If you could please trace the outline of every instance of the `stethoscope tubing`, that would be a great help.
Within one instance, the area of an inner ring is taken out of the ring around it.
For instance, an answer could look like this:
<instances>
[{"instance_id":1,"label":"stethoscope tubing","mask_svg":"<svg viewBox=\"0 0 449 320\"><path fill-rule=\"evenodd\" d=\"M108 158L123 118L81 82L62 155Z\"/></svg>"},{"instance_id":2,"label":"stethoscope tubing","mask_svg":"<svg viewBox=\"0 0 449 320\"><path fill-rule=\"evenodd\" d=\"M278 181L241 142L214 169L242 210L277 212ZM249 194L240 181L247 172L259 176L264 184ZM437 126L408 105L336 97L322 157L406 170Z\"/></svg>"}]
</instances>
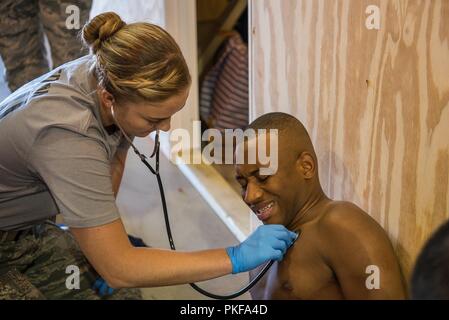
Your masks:
<instances>
[{"instance_id":1,"label":"stethoscope tubing","mask_svg":"<svg viewBox=\"0 0 449 320\"><path fill-rule=\"evenodd\" d=\"M111 105L111 110L112 116L117 126L136 154L147 168L156 176L162 205L167 235L171 250L176 251L176 249L171 230L165 194L159 170L160 140L159 142L159 130L156 131L155 144L153 151L150 158L156 157L156 168L153 168L149 163L146 156L139 151L132 141L119 124L115 116L113 107ZM256 277L240 290L234 293L227 295L219 295L206 291L194 283L190 283L190 286L198 292L210 298L220 300L227 300L236 298L242 295L252 288L264 275L273 264L275 260L270 260L263 268Z\"/></svg>"}]
</instances>

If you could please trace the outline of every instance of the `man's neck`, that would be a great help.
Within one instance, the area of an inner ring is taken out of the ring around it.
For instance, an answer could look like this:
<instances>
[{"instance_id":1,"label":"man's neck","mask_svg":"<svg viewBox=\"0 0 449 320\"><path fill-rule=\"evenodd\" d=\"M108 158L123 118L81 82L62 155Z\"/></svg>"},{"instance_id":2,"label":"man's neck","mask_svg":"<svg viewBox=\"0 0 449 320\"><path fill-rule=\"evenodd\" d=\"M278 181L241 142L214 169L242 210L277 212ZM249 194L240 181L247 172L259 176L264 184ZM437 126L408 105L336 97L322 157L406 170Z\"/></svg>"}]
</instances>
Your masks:
<instances>
[{"instance_id":1,"label":"man's neck","mask_svg":"<svg viewBox=\"0 0 449 320\"><path fill-rule=\"evenodd\" d=\"M298 230L305 224L318 218L319 217L320 209L322 206L331 201L324 193L320 187L316 192L313 192L309 198L296 214L295 217L287 227L290 230Z\"/></svg>"}]
</instances>

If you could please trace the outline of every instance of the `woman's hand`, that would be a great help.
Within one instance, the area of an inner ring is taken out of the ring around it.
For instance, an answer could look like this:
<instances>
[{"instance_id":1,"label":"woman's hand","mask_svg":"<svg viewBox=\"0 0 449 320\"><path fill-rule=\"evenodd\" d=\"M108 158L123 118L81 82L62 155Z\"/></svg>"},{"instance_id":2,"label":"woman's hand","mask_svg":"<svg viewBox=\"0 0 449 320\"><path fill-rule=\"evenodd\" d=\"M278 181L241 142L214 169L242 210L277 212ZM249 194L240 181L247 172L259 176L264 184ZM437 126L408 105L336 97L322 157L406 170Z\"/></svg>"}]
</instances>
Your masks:
<instances>
[{"instance_id":1,"label":"woman's hand","mask_svg":"<svg viewBox=\"0 0 449 320\"><path fill-rule=\"evenodd\" d=\"M234 247L230 247L226 249L232 263L232 273L236 273L248 271L270 260L281 261L287 250L297 238L297 234L288 230L283 225L264 225L257 228L255 232L249 236L246 240L239 245Z\"/></svg>"}]
</instances>

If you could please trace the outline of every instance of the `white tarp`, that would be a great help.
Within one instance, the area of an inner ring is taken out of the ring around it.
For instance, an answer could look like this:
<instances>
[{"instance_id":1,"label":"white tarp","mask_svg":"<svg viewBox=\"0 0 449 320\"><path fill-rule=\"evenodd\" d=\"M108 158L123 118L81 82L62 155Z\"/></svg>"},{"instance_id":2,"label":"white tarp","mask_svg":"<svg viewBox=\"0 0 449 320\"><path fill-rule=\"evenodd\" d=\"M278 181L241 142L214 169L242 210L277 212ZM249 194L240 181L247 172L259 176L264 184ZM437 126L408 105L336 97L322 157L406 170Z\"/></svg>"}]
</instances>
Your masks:
<instances>
[{"instance_id":1,"label":"white tarp","mask_svg":"<svg viewBox=\"0 0 449 320\"><path fill-rule=\"evenodd\" d=\"M165 11L164 0L94 0L92 5L91 14L91 18L103 12L112 11L120 15L123 20L128 23L140 21L149 22L164 27L165 25Z\"/></svg>"}]
</instances>

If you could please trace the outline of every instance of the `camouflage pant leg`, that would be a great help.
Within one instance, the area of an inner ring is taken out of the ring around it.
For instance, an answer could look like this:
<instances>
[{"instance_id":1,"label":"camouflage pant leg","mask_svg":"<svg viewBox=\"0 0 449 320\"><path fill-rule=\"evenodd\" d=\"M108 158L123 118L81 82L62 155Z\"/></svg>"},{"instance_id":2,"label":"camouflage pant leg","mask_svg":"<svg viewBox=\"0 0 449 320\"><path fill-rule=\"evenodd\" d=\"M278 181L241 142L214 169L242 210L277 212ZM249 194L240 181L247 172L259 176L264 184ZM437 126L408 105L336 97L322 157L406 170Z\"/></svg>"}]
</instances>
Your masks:
<instances>
[{"instance_id":1,"label":"camouflage pant leg","mask_svg":"<svg viewBox=\"0 0 449 320\"><path fill-rule=\"evenodd\" d=\"M85 23L89 20L89 16L92 0L39 0L40 14L42 23L50 44L53 64L53 69L64 63L78 58L88 53L87 49L84 48L78 34Z\"/></svg>"},{"instance_id":2,"label":"camouflage pant leg","mask_svg":"<svg viewBox=\"0 0 449 320\"><path fill-rule=\"evenodd\" d=\"M5 65L6 73L6 78L11 91L14 91L22 85L47 72L49 67L45 55L45 51L42 28L39 19L39 9L37 0L2 0L0 3L0 54Z\"/></svg>"},{"instance_id":3,"label":"camouflage pant leg","mask_svg":"<svg viewBox=\"0 0 449 320\"><path fill-rule=\"evenodd\" d=\"M0 300L44 300L45 296L34 286L26 276L19 272L16 268L11 268L6 273L0 274Z\"/></svg>"},{"instance_id":4,"label":"camouflage pant leg","mask_svg":"<svg viewBox=\"0 0 449 320\"><path fill-rule=\"evenodd\" d=\"M15 269L29 281L33 286L39 290L42 295L48 299L75 299L96 300L100 298L92 288L92 286L98 276L95 271L83 255L74 239L66 232L54 226L48 225L42 235L37 238L31 234L22 238L16 242L12 241L8 242L0 243L0 275ZM136 289L122 289L117 291L112 295L105 299L141 299L140 290ZM69 289L66 284L72 273L68 267L75 266L79 271L79 289ZM65 270L69 270L67 274Z\"/></svg>"}]
</instances>

